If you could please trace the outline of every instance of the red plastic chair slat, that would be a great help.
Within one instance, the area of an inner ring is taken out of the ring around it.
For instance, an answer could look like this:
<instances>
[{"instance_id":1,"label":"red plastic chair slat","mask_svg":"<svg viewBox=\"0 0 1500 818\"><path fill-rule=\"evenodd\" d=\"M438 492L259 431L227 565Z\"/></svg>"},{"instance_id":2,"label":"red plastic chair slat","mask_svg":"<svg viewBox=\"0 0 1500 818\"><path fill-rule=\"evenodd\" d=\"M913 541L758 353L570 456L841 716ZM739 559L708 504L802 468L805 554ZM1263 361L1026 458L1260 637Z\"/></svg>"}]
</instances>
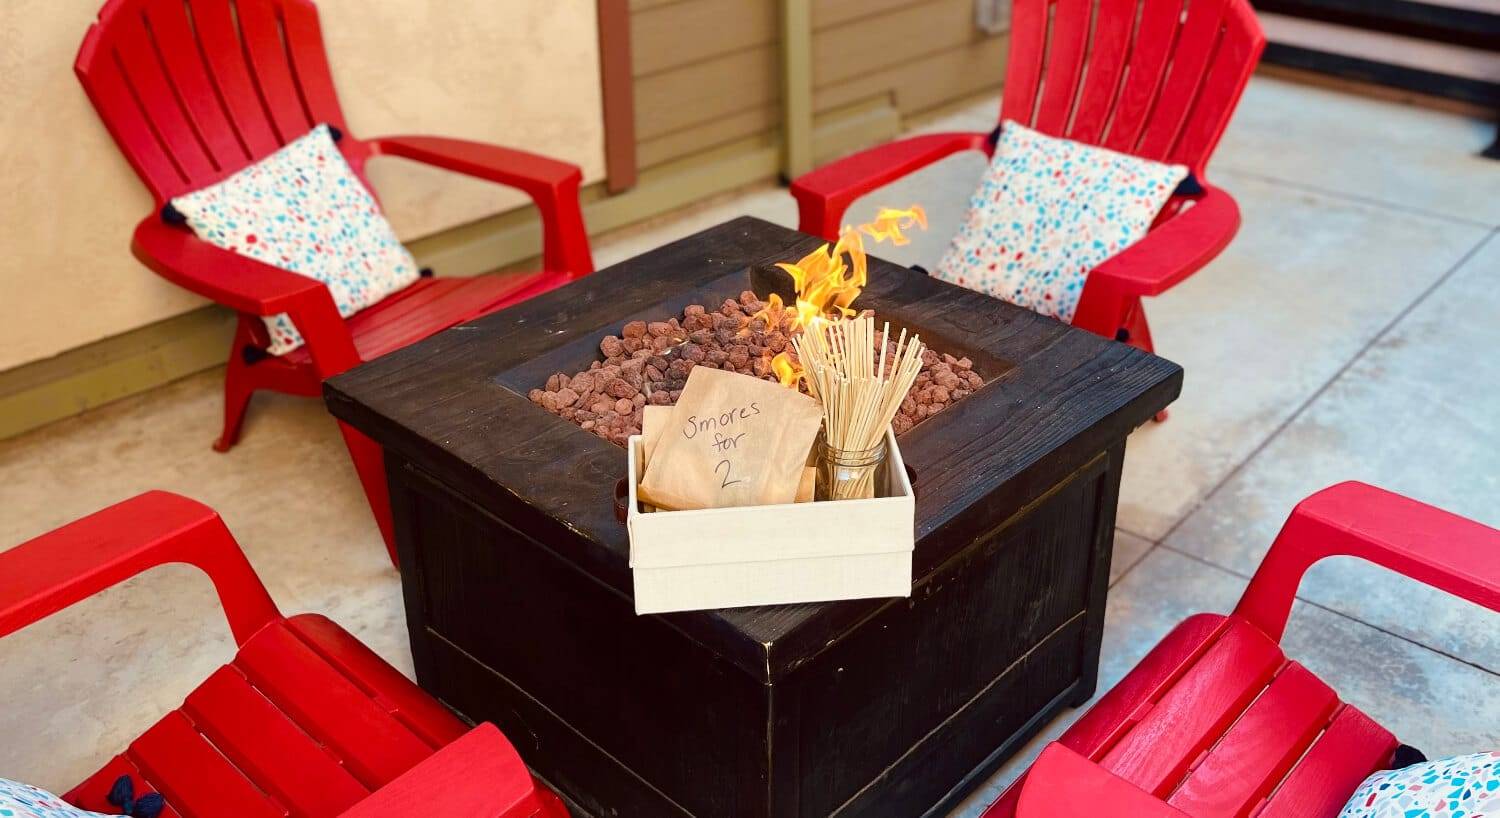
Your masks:
<instances>
[{"instance_id":1,"label":"red plastic chair slat","mask_svg":"<svg viewBox=\"0 0 1500 818\"><path fill-rule=\"evenodd\" d=\"M1043 59L1046 52L1051 0L1035 2L1017 3L1013 5L1009 39L1005 91L1002 100L1002 120L1011 120L1026 124L1032 123L1042 72Z\"/></svg>"},{"instance_id":2,"label":"red plastic chair slat","mask_svg":"<svg viewBox=\"0 0 1500 818\"><path fill-rule=\"evenodd\" d=\"M1164 160L1175 143L1200 88L1211 60L1220 46L1227 0L1194 0L1188 6L1187 18L1179 32L1177 44L1151 116L1135 153L1154 160Z\"/></svg>"},{"instance_id":3,"label":"red plastic chair slat","mask_svg":"<svg viewBox=\"0 0 1500 818\"><path fill-rule=\"evenodd\" d=\"M109 803L107 796L116 780L123 775L130 775L133 781L134 791L137 795L159 790L147 780L138 767L123 755L117 755L94 774L64 795L62 799L82 809L109 814L117 811L118 807ZM166 804L157 818L182 818L171 804Z\"/></svg>"},{"instance_id":4,"label":"red plastic chair slat","mask_svg":"<svg viewBox=\"0 0 1500 818\"><path fill-rule=\"evenodd\" d=\"M273 129L246 60L238 29L228 4L221 0L187 0L197 41L195 45L208 67L213 81L239 137L253 158L263 156L277 149L282 143Z\"/></svg>"},{"instance_id":5,"label":"red plastic chair slat","mask_svg":"<svg viewBox=\"0 0 1500 818\"><path fill-rule=\"evenodd\" d=\"M1198 614L1182 622L1148 653L1129 674L1107 692L1069 729L1065 743L1074 750L1091 757L1113 747L1136 722L1131 719L1140 714L1144 704L1159 700L1228 627L1228 619L1222 615Z\"/></svg>"},{"instance_id":6,"label":"red plastic chair slat","mask_svg":"<svg viewBox=\"0 0 1500 818\"><path fill-rule=\"evenodd\" d=\"M234 663L259 690L317 740L337 754L349 771L365 786L372 789L386 783L429 755L433 748L407 728L352 681L319 658L311 648L281 624L265 628L242 648Z\"/></svg>"},{"instance_id":7,"label":"red plastic chair slat","mask_svg":"<svg viewBox=\"0 0 1500 818\"><path fill-rule=\"evenodd\" d=\"M285 0L282 10L282 19L287 55L307 110L315 123L327 122L344 129L343 117L326 55L326 50L316 9L312 4L301 0Z\"/></svg>"},{"instance_id":8,"label":"red plastic chair slat","mask_svg":"<svg viewBox=\"0 0 1500 818\"><path fill-rule=\"evenodd\" d=\"M1167 802L1195 818L1242 818L1250 807L1267 797L1327 725L1339 703L1333 690L1295 661L1287 666L1188 776Z\"/></svg>"},{"instance_id":9,"label":"red plastic chair slat","mask_svg":"<svg viewBox=\"0 0 1500 818\"><path fill-rule=\"evenodd\" d=\"M250 154L231 123L199 50L183 0L147 0L142 10L168 79L209 156L222 175L242 166L250 160Z\"/></svg>"},{"instance_id":10,"label":"red plastic chair slat","mask_svg":"<svg viewBox=\"0 0 1500 818\"><path fill-rule=\"evenodd\" d=\"M1388 764L1397 744L1395 737L1357 709L1345 706L1270 799L1257 818L1334 818L1360 783L1372 773Z\"/></svg>"},{"instance_id":11,"label":"red plastic chair slat","mask_svg":"<svg viewBox=\"0 0 1500 818\"><path fill-rule=\"evenodd\" d=\"M116 23L114 30L115 54L124 74L154 131L186 178L188 187L197 187L208 183L217 177L217 167L196 134L196 126L190 122L177 97L177 92L163 69L154 37L142 16Z\"/></svg>"},{"instance_id":12,"label":"red plastic chair slat","mask_svg":"<svg viewBox=\"0 0 1500 818\"><path fill-rule=\"evenodd\" d=\"M1258 23L1244 7L1232 6L1226 16L1226 30L1177 142L1166 155L1170 161L1187 164L1201 172L1226 127L1233 112L1232 101L1239 99L1252 74L1252 68L1264 43L1264 37Z\"/></svg>"},{"instance_id":13,"label":"red plastic chair slat","mask_svg":"<svg viewBox=\"0 0 1500 818\"><path fill-rule=\"evenodd\" d=\"M1179 21L1183 0L1145 0L1133 45L1127 74L1121 87L1103 145L1110 149L1128 153L1133 152L1156 101L1163 74L1178 36Z\"/></svg>"},{"instance_id":14,"label":"red plastic chair slat","mask_svg":"<svg viewBox=\"0 0 1500 818\"><path fill-rule=\"evenodd\" d=\"M286 808L273 801L225 758L213 745L197 732L180 711L173 711L156 723L130 745L127 755L184 818L222 815L226 809L232 809L236 818L281 818L289 814Z\"/></svg>"},{"instance_id":15,"label":"red plastic chair slat","mask_svg":"<svg viewBox=\"0 0 1500 818\"><path fill-rule=\"evenodd\" d=\"M1100 762L1105 769L1145 790L1165 797L1181 780L1191 762L1207 749L1246 708L1285 660L1277 644L1238 620L1231 620L1230 627L1122 740Z\"/></svg>"},{"instance_id":16,"label":"red plastic chair slat","mask_svg":"<svg viewBox=\"0 0 1500 818\"><path fill-rule=\"evenodd\" d=\"M389 709L396 718L434 747L446 745L467 733L470 729L447 709L342 628L324 616L317 614L300 614L287 620L287 626L324 659L369 693L378 702Z\"/></svg>"},{"instance_id":17,"label":"red plastic chair slat","mask_svg":"<svg viewBox=\"0 0 1500 818\"><path fill-rule=\"evenodd\" d=\"M241 771L295 814L309 816L334 816L364 798L372 790L360 784L342 765L232 667L222 667L187 697L183 709L198 729Z\"/></svg>"},{"instance_id":18,"label":"red plastic chair slat","mask_svg":"<svg viewBox=\"0 0 1500 818\"><path fill-rule=\"evenodd\" d=\"M271 119L280 141L284 144L304 134L315 125L291 69L277 4L267 0L241 2L236 4L242 46L262 101Z\"/></svg>"},{"instance_id":19,"label":"red plastic chair slat","mask_svg":"<svg viewBox=\"0 0 1500 818\"><path fill-rule=\"evenodd\" d=\"M1094 0L1057 0L1043 79L1042 96L1034 123L1035 129L1053 135L1062 135L1066 130L1076 97L1089 37Z\"/></svg>"},{"instance_id":20,"label":"red plastic chair slat","mask_svg":"<svg viewBox=\"0 0 1500 818\"><path fill-rule=\"evenodd\" d=\"M1067 133L1067 138L1090 143L1098 143L1113 107L1129 54L1139 0L1101 0L1095 20L1093 40L1087 60L1086 72L1079 95L1073 122Z\"/></svg>"},{"instance_id":21,"label":"red plastic chair slat","mask_svg":"<svg viewBox=\"0 0 1500 818\"><path fill-rule=\"evenodd\" d=\"M160 203L186 188L187 177L169 154L166 146L152 128L140 106L136 103L133 93L111 52L100 59L90 71L90 97L132 166L147 184L156 200Z\"/></svg>"}]
</instances>

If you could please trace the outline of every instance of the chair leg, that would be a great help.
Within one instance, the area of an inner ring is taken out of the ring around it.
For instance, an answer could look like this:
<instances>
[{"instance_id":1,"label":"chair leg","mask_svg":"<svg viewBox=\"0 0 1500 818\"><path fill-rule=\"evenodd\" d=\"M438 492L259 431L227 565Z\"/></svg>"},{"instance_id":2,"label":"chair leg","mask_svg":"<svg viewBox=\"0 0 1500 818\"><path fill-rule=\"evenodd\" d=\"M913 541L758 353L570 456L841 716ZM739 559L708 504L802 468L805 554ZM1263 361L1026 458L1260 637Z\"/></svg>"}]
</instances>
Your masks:
<instances>
[{"instance_id":1,"label":"chair leg","mask_svg":"<svg viewBox=\"0 0 1500 818\"><path fill-rule=\"evenodd\" d=\"M1149 325L1142 305L1138 298L1129 309L1123 323L1128 336L1126 343L1149 353L1154 353L1154 345Z\"/></svg>"},{"instance_id":2,"label":"chair leg","mask_svg":"<svg viewBox=\"0 0 1500 818\"><path fill-rule=\"evenodd\" d=\"M224 404L224 425L220 436L213 444L213 450L224 454L238 442L247 408L255 389L249 376L248 367L237 352L232 354L225 375Z\"/></svg>"},{"instance_id":3,"label":"chair leg","mask_svg":"<svg viewBox=\"0 0 1500 818\"><path fill-rule=\"evenodd\" d=\"M354 428L340 421L339 426L357 473L386 546L393 565L399 566L394 540L389 491L385 473L383 451L378 444Z\"/></svg>"},{"instance_id":4,"label":"chair leg","mask_svg":"<svg viewBox=\"0 0 1500 818\"><path fill-rule=\"evenodd\" d=\"M1149 325L1143 305L1137 298L1129 310L1124 323L1124 328L1126 335L1126 343L1149 353L1154 353L1154 345ZM1160 423L1166 421L1169 415L1168 410L1163 409L1154 416L1154 421Z\"/></svg>"}]
</instances>

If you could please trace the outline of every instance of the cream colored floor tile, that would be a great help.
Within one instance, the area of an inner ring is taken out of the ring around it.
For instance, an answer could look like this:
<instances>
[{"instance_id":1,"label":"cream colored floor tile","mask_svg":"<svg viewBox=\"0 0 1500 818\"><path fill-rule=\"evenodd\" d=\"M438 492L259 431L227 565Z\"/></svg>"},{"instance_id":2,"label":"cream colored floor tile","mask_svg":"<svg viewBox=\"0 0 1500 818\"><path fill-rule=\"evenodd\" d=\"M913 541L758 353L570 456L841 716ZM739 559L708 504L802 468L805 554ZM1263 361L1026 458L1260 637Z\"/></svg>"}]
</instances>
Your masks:
<instances>
[{"instance_id":1,"label":"cream colored floor tile","mask_svg":"<svg viewBox=\"0 0 1500 818\"><path fill-rule=\"evenodd\" d=\"M1154 540L1162 536L1411 303L1488 236L1484 228L1293 189L1227 172L1217 178L1240 202L1244 225L1230 247L1213 263L1161 297L1146 301L1158 353L1185 367L1185 385L1167 423L1145 425L1130 438L1117 523L1121 528Z\"/></svg>"},{"instance_id":2,"label":"cream colored floor tile","mask_svg":"<svg viewBox=\"0 0 1500 818\"><path fill-rule=\"evenodd\" d=\"M1128 531L1116 530L1110 574L1110 585L1114 584L1141 561L1155 544Z\"/></svg>"},{"instance_id":3,"label":"cream colored floor tile","mask_svg":"<svg viewBox=\"0 0 1500 818\"><path fill-rule=\"evenodd\" d=\"M1263 77L1253 79L1210 166L1210 175L1217 179L1215 171L1236 170L1294 184L1363 197L1392 205L1500 226L1500 162L1475 155L1494 140L1495 123L1418 107Z\"/></svg>"}]
</instances>

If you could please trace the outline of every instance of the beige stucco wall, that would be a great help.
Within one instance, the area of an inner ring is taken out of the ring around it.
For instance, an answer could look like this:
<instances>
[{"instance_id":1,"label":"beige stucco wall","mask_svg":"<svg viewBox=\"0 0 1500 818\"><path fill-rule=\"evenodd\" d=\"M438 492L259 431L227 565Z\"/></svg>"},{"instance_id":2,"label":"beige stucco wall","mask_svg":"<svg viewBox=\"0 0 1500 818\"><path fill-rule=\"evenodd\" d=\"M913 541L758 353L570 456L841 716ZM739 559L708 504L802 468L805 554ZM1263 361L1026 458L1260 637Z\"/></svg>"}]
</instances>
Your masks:
<instances>
[{"instance_id":1,"label":"beige stucco wall","mask_svg":"<svg viewBox=\"0 0 1500 818\"><path fill-rule=\"evenodd\" d=\"M3 0L0 9L0 219L0 371L181 313L203 302L160 279L133 260L128 249L130 231L151 206L150 198L103 129L71 71L76 48L102 0ZM541 152L578 163L589 181L603 178L603 141L594 0L325 0L320 3L325 37L348 123L356 134L430 133L485 140ZM514 192L384 158L371 165L370 174L399 233L408 240L523 203Z\"/></svg>"}]
</instances>

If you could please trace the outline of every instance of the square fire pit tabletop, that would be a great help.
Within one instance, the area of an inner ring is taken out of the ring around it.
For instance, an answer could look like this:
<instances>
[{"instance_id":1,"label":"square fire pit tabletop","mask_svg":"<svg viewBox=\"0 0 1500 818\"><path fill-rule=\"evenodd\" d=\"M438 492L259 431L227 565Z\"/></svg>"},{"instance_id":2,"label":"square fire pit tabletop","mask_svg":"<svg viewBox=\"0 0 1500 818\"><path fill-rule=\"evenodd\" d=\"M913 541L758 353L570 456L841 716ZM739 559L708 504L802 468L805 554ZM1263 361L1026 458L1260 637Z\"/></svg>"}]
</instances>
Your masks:
<instances>
[{"instance_id":1,"label":"square fire pit tabletop","mask_svg":"<svg viewBox=\"0 0 1500 818\"><path fill-rule=\"evenodd\" d=\"M386 452L408 619L419 682L471 719L497 721L536 771L589 815L917 815L946 809L1063 707L1086 700L1093 691L1125 437L1178 396L1182 369L1160 358L872 257L869 285L854 305L916 332L935 351L970 357L987 384L900 438L917 497L912 597L634 616L628 536L615 514L613 492L626 467L624 450L531 403L526 394L555 372L576 372L599 358L598 342L630 320L667 320L693 302L713 307L751 287L752 268L805 255L822 240L749 217L727 222L373 361L327 382L324 395L333 414L379 442Z\"/></svg>"}]
</instances>

